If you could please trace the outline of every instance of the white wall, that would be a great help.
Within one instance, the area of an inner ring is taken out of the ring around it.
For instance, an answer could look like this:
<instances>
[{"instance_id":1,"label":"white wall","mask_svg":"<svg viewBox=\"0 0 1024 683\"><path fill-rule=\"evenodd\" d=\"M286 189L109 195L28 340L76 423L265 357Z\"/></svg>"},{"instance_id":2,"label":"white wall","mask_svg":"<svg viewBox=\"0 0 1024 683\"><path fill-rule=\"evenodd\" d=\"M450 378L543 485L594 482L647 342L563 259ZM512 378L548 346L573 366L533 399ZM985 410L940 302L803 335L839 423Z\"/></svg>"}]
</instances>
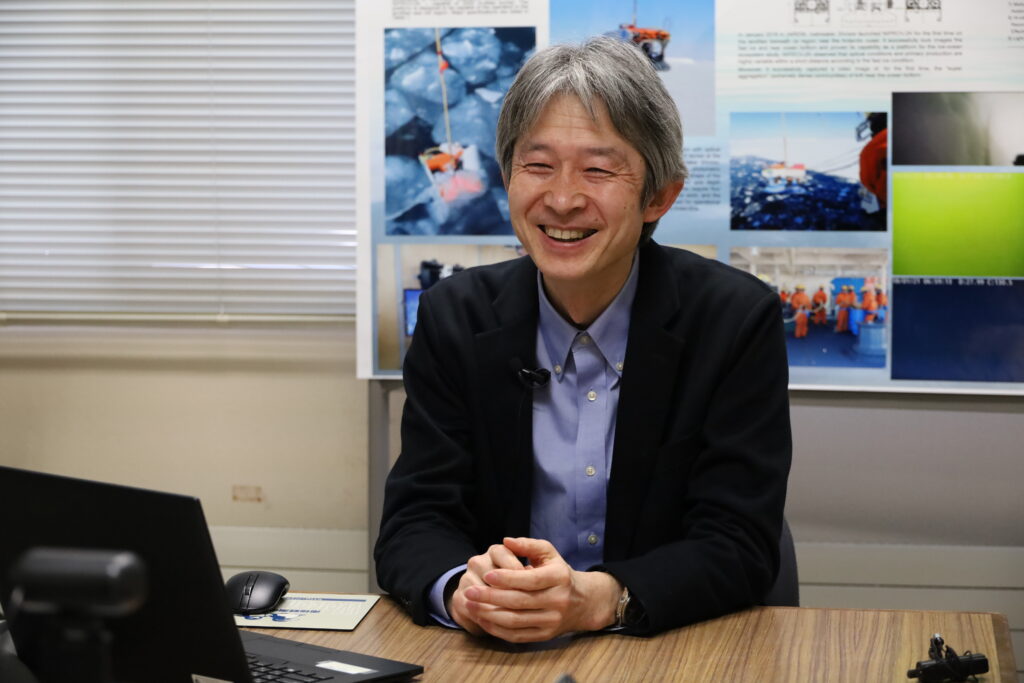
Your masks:
<instances>
[{"instance_id":1,"label":"white wall","mask_svg":"<svg viewBox=\"0 0 1024 683\"><path fill-rule=\"evenodd\" d=\"M0 463L191 494L201 498L210 525L366 530L366 383L354 378L354 337L352 325L283 330L225 328L208 331L184 328L158 330L134 328L0 328ZM258 503L234 500L235 486L259 487L262 494Z\"/></svg>"},{"instance_id":2,"label":"white wall","mask_svg":"<svg viewBox=\"0 0 1024 683\"><path fill-rule=\"evenodd\" d=\"M943 396L822 392L797 392L792 399L794 458L787 509L797 538L808 541L872 542L930 544L1024 546L1024 397Z\"/></svg>"}]
</instances>

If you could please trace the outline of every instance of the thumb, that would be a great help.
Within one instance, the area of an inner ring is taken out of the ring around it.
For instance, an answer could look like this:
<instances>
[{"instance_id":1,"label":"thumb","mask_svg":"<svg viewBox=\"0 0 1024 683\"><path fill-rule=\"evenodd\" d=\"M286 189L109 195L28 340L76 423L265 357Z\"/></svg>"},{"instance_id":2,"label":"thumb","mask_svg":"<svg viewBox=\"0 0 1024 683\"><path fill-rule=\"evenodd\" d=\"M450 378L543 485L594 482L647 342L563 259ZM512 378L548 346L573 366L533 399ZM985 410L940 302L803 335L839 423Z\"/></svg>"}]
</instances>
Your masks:
<instances>
[{"instance_id":1,"label":"thumb","mask_svg":"<svg viewBox=\"0 0 1024 683\"><path fill-rule=\"evenodd\" d=\"M562 557L548 540L520 537L516 538L510 537L503 538L503 544L518 557L524 557L528 559L531 566L539 566Z\"/></svg>"}]
</instances>

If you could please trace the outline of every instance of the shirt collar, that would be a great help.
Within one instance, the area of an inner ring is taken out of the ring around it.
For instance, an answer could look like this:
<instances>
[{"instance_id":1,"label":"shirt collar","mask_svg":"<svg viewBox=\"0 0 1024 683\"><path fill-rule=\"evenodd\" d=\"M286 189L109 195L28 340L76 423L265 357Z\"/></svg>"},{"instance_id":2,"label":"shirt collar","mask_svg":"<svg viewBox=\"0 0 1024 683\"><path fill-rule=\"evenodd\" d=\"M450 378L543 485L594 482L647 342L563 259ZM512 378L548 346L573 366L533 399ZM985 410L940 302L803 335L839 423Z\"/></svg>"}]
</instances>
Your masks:
<instances>
[{"instance_id":1,"label":"shirt collar","mask_svg":"<svg viewBox=\"0 0 1024 683\"><path fill-rule=\"evenodd\" d=\"M639 260L634 252L630 273L621 289L609 305L586 330L581 331L567 321L556 311L544 291L541 273L537 272L537 285L539 301L539 331L549 357L554 364L564 367L569 353L576 338L585 332L590 337L612 369L621 377L627 342L631 310L638 282ZM556 378L560 381L564 373L554 372Z\"/></svg>"}]
</instances>

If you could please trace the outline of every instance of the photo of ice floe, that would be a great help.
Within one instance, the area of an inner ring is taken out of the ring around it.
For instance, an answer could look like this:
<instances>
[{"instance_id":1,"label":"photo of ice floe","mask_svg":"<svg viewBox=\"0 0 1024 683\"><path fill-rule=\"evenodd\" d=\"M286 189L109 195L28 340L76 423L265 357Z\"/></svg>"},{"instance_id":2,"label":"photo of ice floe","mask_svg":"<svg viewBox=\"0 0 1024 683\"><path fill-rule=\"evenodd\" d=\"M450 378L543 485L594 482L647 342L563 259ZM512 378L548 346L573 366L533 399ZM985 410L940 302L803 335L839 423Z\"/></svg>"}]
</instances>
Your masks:
<instances>
[{"instance_id":1,"label":"photo of ice floe","mask_svg":"<svg viewBox=\"0 0 1024 683\"><path fill-rule=\"evenodd\" d=\"M535 28L438 28L386 29L384 39L385 102L384 107L385 151L385 234L399 236L466 235L512 235L507 198L494 150L496 124L502 101L518 70L535 48L536 38Z\"/></svg>"}]
</instances>

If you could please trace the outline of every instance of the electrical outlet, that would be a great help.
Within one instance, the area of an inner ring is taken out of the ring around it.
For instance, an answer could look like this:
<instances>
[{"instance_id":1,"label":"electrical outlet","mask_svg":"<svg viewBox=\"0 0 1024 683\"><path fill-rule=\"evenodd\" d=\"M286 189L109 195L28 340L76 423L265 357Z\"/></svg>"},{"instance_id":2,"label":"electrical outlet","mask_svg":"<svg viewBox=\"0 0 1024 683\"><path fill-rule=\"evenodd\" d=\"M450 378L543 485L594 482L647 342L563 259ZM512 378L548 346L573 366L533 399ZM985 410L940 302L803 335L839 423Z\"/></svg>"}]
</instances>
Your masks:
<instances>
[{"instance_id":1,"label":"electrical outlet","mask_svg":"<svg viewBox=\"0 0 1024 683\"><path fill-rule=\"evenodd\" d=\"M256 503L263 502L263 494L261 486L241 485L234 485L232 488L232 498L234 502L243 502Z\"/></svg>"}]
</instances>

